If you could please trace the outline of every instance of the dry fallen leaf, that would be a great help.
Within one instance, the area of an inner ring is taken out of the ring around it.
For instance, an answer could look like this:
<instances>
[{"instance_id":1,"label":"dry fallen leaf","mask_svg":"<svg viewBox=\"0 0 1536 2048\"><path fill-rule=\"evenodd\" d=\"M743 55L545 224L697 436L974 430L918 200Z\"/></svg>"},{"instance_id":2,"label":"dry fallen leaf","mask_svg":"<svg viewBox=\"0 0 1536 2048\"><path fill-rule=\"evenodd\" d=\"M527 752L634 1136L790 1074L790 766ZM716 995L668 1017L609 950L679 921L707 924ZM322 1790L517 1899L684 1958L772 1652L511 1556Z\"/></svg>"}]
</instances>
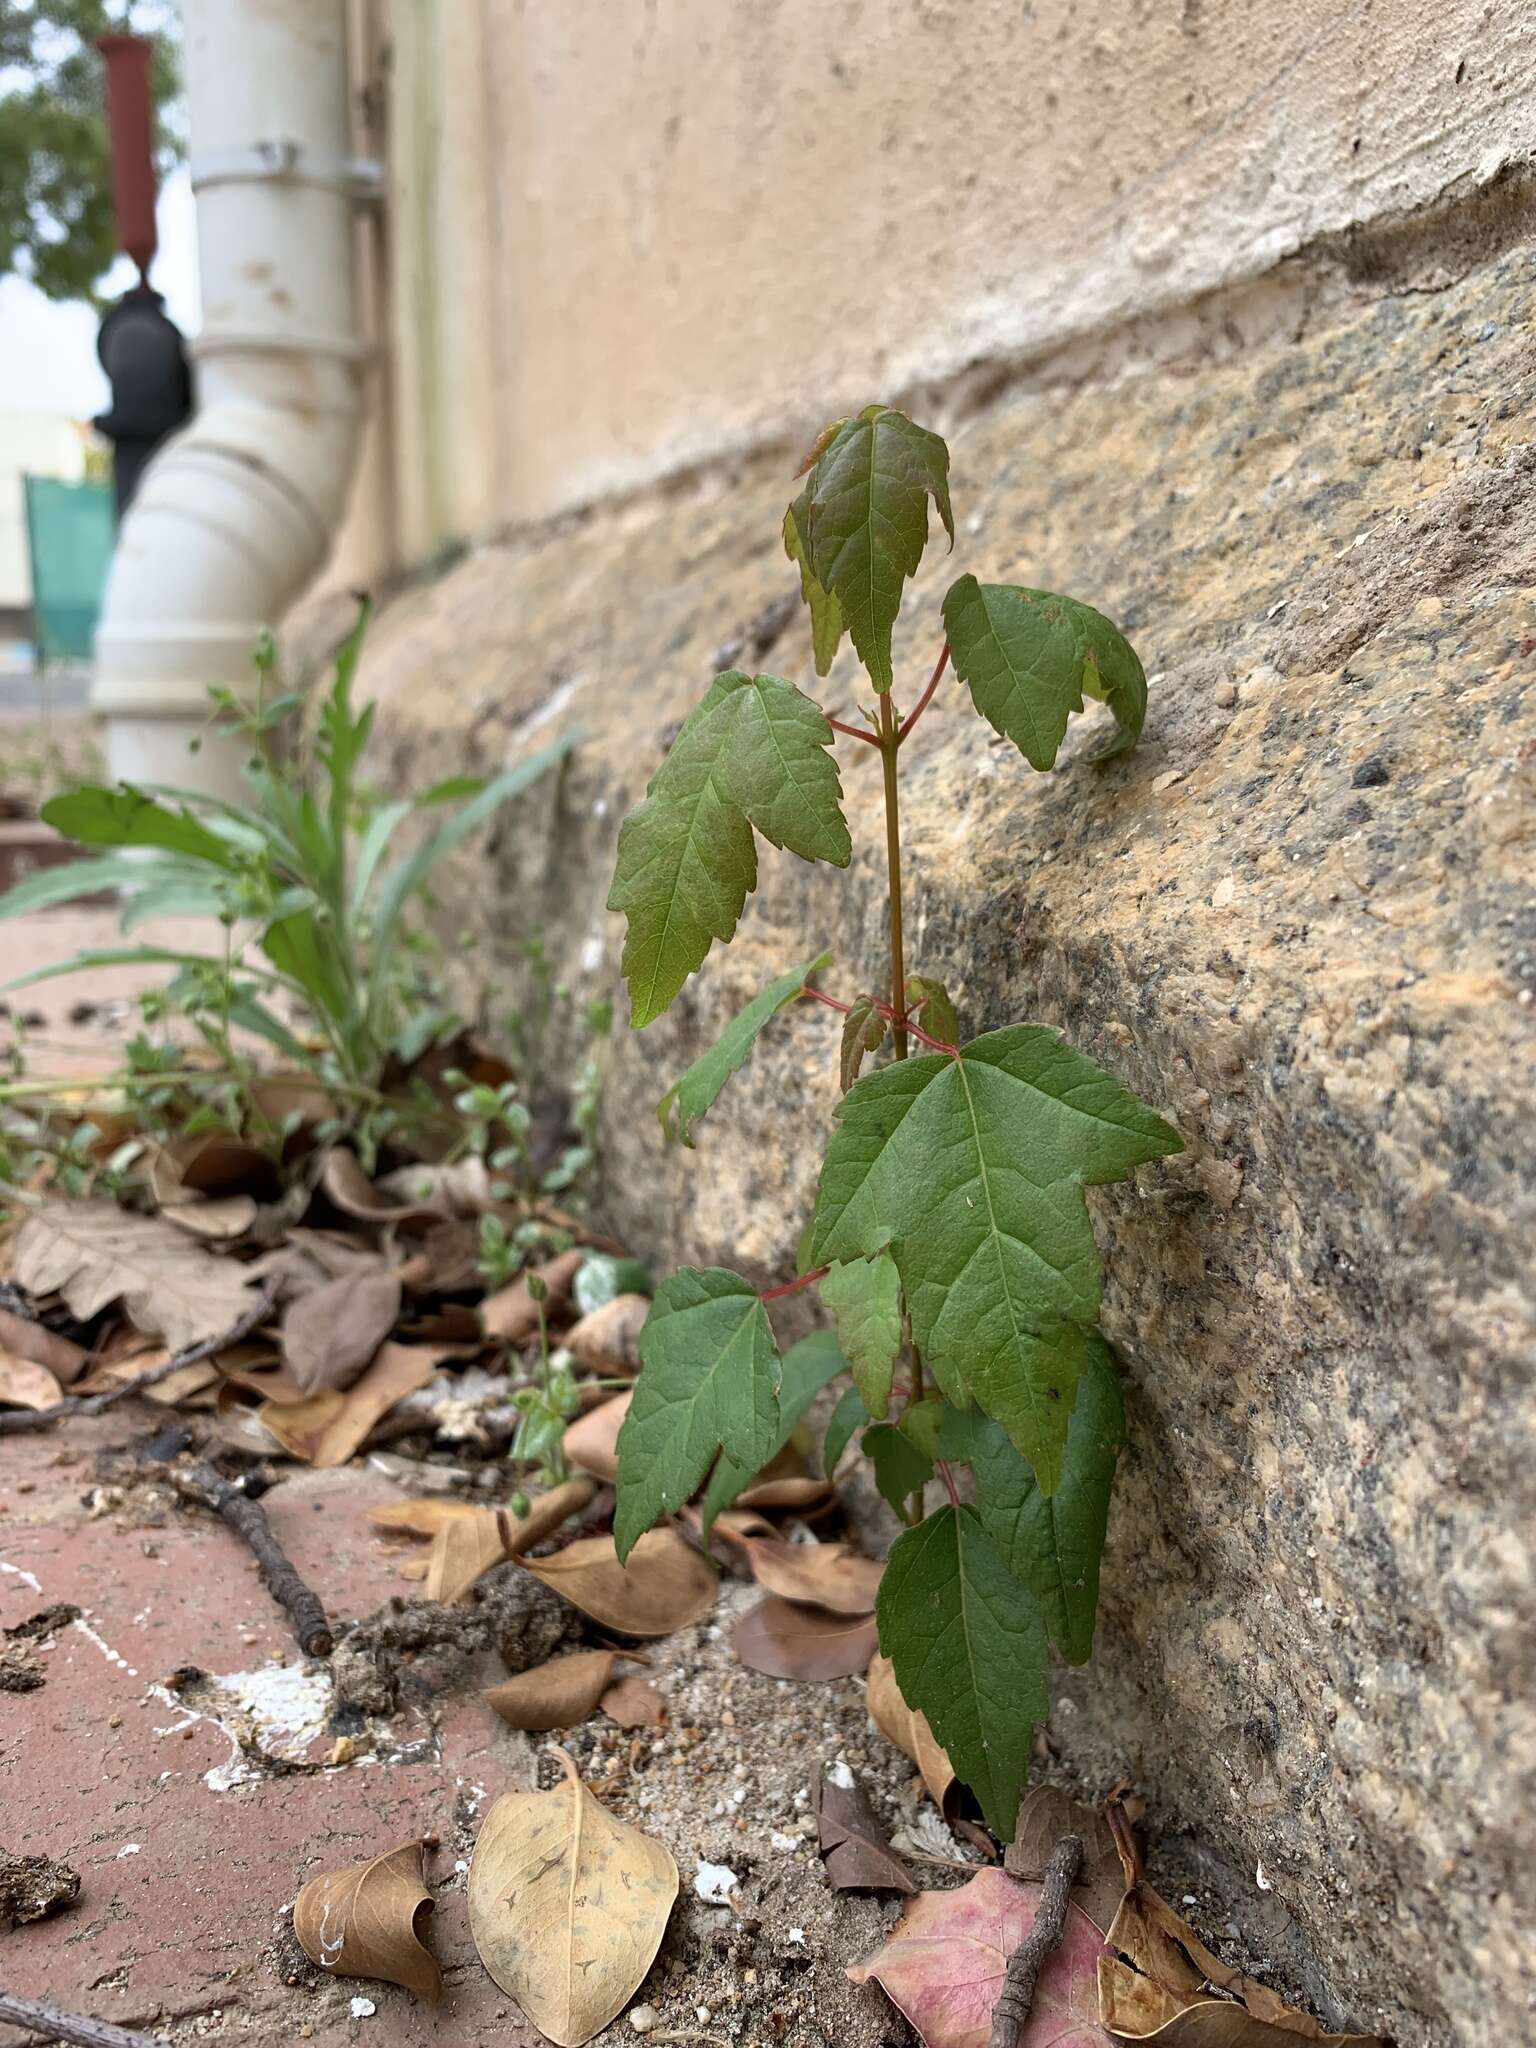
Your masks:
<instances>
[{"instance_id":1,"label":"dry fallen leaf","mask_svg":"<svg viewBox=\"0 0 1536 2048\"><path fill-rule=\"evenodd\" d=\"M1300 2041L1315 2048L1383 2048L1379 2036L1325 2033L1309 2016L1290 2007L1270 1991L1219 1960L1156 1892L1142 1881L1126 1894L1103 1945L1098 1965L1099 2012L1105 2026L1126 2041L1155 2041L1159 2048L1295 2048Z\"/></svg>"},{"instance_id":2,"label":"dry fallen leaf","mask_svg":"<svg viewBox=\"0 0 1536 2048\"><path fill-rule=\"evenodd\" d=\"M652 1306L649 1297L639 1294L621 1295L582 1316L567 1333L564 1341L580 1365L589 1371L607 1373L618 1371L638 1372L640 1365L638 1339Z\"/></svg>"},{"instance_id":3,"label":"dry fallen leaf","mask_svg":"<svg viewBox=\"0 0 1536 2048\"><path fill-rule=\"evenodd\" d=\"M52 1372L41 1364L0 1350L0 1404L37 1411L52 1407L62 1398L62 1388Z\"/></svg>"},{"instance_id":4,"label":"dry fallen leaf","mask_svg":"<svg viewBox=\"0 0 1536 2048\"><path fill-rule=\"evenodd\" d=\"M952 1801L958 1781L946 1753L933 1735L925 1716L909 1708L900 1692L890 1660L879 1653L870 1662L865 1697L869 1713L883 1734L907 1755L917 1767L930 1798L949 1819Z\"/></svg>"},{"instance_id":5,"label":"dry fallen leaf","mask_svg":"<svg viewBox=\"0 0 1536 2048\"><path fill-rule=\"evenodd\" d=\"M434 1347L409 1347L386 1340L361 1378L348 1391L327 1390L296 1403L266 1401L257 1412L257 1418L290 1455L321 1468L341 1465L355 1453L377 1421L407 1395L424 1386L441 1361L442 1352Z\"/></svg>"},{"instance_id":6,"label":"dry fallen leaf","mask_svg":"<svg viewBox=\"0 0 1536 2048\"><path fill-rule=\"evenodd\" d=\"M424 1537L432 1537L448 1522L474 1517L484 1510L462 1501L438 1498L408 1500L372 1508L367 1511L369 1521L379 1528L404 1531Z\"/></svg>"},{"instance_id":7,"label":"dry fallen leaf","mask_svg":"<svg viewBox=\"0 0 1536 2048\"><path fill-rule=\"evenodd\" d=\"M566 1781L550 1791L506 1794L490 1809L475 1846L467 1886L471 1932L481 1960L498 1986L514 1998L528 2020L559 2048L579 2048L613 2020L645 1978L659 1946L681 1883L676 1864L664 1845L610 1815L583 1785L570 1758L559 1752Z\"/></svg>"},{"instance_id":8,"label":"dry fallen leaf","mask_svg":"<svg viewBox=\"0 0 1536 2048\"><path fill-rule=\"evenodd\" d=\"M877 1649L878 1637L874 1615L850 1616L833 1614L770 1595L740 1618L732 1634L732 1647L740 1663L765 1675L798 1681L821 1680L863 1672Z\"/></svg>"},{"instance_id":9,"label":"dry fallen leaf","mask_svg":"<svg viewBox=\"0 0 1536 2048\"><path fill-rule=\"evenodd\" d=\"M67 1385L77 1380L85 1368L90 1355L85 1348L16 1313L0 1307L0 1350L46 1367L61 1384Z\"/></svg>"},{"instance_id":10,"label":"dry fallen leaf","mask_svg":"<svg viewBox=\"0 0 1536 2048\"><path fill-rule=\"evenodd\" d=\"M475 1584L486 1572L509 1557L507 1520L494 1509L476 1508L469 1516L447 1519L433 1536L425 1577L425 1598L446 1604L455 1604L467 1600Z\"/></svg>"},{"instance_id":11,"label":"dry fallen leaf","mask_svg":"<svg viewBox=\"0 0 1536 2048\"><path fill-rule=\"evenodd\" d=\"M612 1482L617 1476L617 1438L633 1397L626 1391L580 1416L568 1426L563 1441L564 1455L572 1464L606 1482Z\"/></svg>"},{"instance_id":12,"label":"dry fallen leaf","mask_svg":"<svg viewBox=\"0 0 1536 2048\"><path fill-rule=\"evenodd\" d=\"M486 1298L480 1306L481 1326L486 1337L514 1344L523 1342L538 1329L538 1305L533 1301L526 1273L498 1292ZM564 1301L587 1255L583 1249L572 1249L540 1264L534 1270L546 1288L545 1310Z\"/></svg>"},{"instance_id":13,"label":"dry fallen leaf","mask_svg":"<svg viewBox=\"0 0 1536 2048\"><path fill-rule=\"evenodd\" d=\"M205 1200L184 1200L163 1204L160 1214L193 1236L219 1242L228 1242L243 1236L256 1221L259 1211L257 1203L252 1196L238 1194Z\"/></svg>"},{"instance_id":14,"label":"dry fallen leaf","mask_svg":"<svg viewBox=\"0 0 1536 2048\"><path fill-rule=\"evenodd\" d=\"M920 1893L905 1905L900 1921L882 1948L846 1973L857 1984L874 1978L911 2023L928 2048L988 2048L993 2012L1012 1955L1033 1925L1040 1887L1015 1880L989 1865L959 1888ZM1096 1974L1101 1934L1075 1906L1068 1906L1064 1938L1039 1971L1031 2012L1019 2035L1018 2048L1114 2048L1109 2035L1099 2023Z\"/></svg>"},{"instance_id":15,"label":"dry fallen leaf","mask_svg":"<svg viewBox=\"0 0 1536 2048\"><path fill-rule=\"evenodd\" d=\"M759 1479L734 1498L736 1507L799 1507L803 1514L808 1507L819 1507L834 1497L834 1490L829 1479L813 1479L804 1473L784 1473L783 1479Z\"/></svg>"},{"instance_id":16,"label":"dry fallen leaf","mask_svg":"<svg viewBox=\"0 0 1536 2048\"><path fill-rule=\"evenodd\" d=\"M498 1208L493 1176L483 1158L471 1156L451 1162L416 1163L394 1169L380 1176L374 1185L377 1192L399 1203L431 1204L453 1219L475 1218Z\"/></svg>"},{"instance_id":17,"label":"dry fallen leaf","mask_svg":"<svg viewBox=\"0 0 1536 2048\"><path fill-rule=\"evenodd\" d=\"M710 1612L719 1586L715 1569L674 1530L660 1527L640 1537L626 1566L620 1564L611 1535L579 1539L549 1557L525 1560L526 1568L592 1619L622 1635L645 1638L665 1636Z\"/></svg>"},{"instance_id":18,"label":"dry fallen leaf","mask_svg":"<svg viewBox=\"0 0 1536 2048\"><path fill-rule=\"evenodd\" d=\"M373 1268L357 1267L301 1295L290 1303L282 1318L281 1335L284 1362L293 1381L308 1395L329 1389L344 1390L358 1379L394 1328L399 1313L402 1288L397 1274L381 1264Z\"/></svg>"},{"instance_id":19,"label":"dry fallen leaf","mask_svg":"<svg viewBox=\"0 0 1536 2048\"><path fill-rule=\"evenodd\" d=\"M1073 1900L1101 1930L1108 1930L1125 1894L1125 1878L1114 1836L1102 1811L1079 1803L1059 1788L1041 1785L1028 1792L1019 1808L1015 1839L1005 1847L1003 1867L1012 1877L1039 1882L1054 1848L1065 1834L1077 1834L1083 1844L1083 1855L1072 1893Z\"/></svg>"},{"instance_id":20,"label":"dry fallen leaf","mask_svg":"<svg viewBox=\"0 0 1536 2048\"><path fill-rule=\"evenodd\" d=\"M796 1603L822 1608L838 1614L857 1615L873 1613L884 1564L865 1558L843 1544L748 1540L741 1545L756 1579L771 1593Z\"/></svg>"},{"instance_id":21,"label":"dry fallen leaf","mask_svg":"<svg viewBox=\"0 0 1536 2048\"><path fill-rule=\"evenodd\" d=\"M549 1660L484 1691L481 1696L509 1725L525 1731L544 1731L577 1727L594 1713L611 1685L614 1669L622 1653L607 1650L576 1651Z\"/></svg>"},{"instance_id":22,"label":"dry fallen leaf","mask_svg":"<svg viewBox=\"0 0 1536 2048\"><path fill-rule=\"evenodd\" d=\"M301 1889L294 1907L294 1932L309 1961L330 1974L381 1979L400 1985L435 2004L441 2000L443 1987L440 1966L421 1941L422 1926L433 1910L433 1902L422 1884L422 1842L411 1840L368 1862L314 1877Z\"/></svg>"},{"instance_id":23,"label":"dry fallen leaf","mask_svg":"<svg viewBox=\"0 0 1536 2048\"><path fill-rule=\"evenodd\" d=\"M605 1691L600 1701L601 1710L621 1728L661 1727L667 1720L667 1703L654 1686L647 1681L632 1676L620 1680Z\"/></svg>"},{"instance_id":24,"label":"dry fallen leaf","mask_svg":"<svg viewBox=\"0 0 1536 2048\"><path fill-rule=\"evenodd\" d=\"M133 1216L104 1201L75 1200L44 1204L26 1217L16 1235L12 1254L16 1281L34 1296L58 1291L73 1315L82 1322L119 1300L137 1328L161 1335L173 1351L227 1331L254 1306L245 1268L231 1259L219 1257L160 1217Z\"/></svg>"},{"instance_id":25,"label":"dry fallen leaf","mask_svg":"<svg viewBox=\"0 0 1536 2048\"><path fill-rule=\"evenodd\" d=\"M434 1533L426 1570L426 1597L449 1605L466 1599L479 1578L498 1563L514 1558L552 1532L589 1502L595 1489L591 1480L583 1476L566 1481L533 1499L525 1516L516 1516L508 1509L471 1508L467 1514L447 1517Z\"/></svg>"},{"instance_id":26,"label":"dry fallen leaf","mask_svg":"<svg viewBox=\"0 0 1536 2048\"><path fill-rule=\"evenodd\" d=\"M352 1153L338 1146L327 1153L321 1172L320 1185L328 1199L344 1214L369 1223L419 1227L443 1220L448 1212L445 1203L434 1197L397 1199L376 1189Z\"/></svg>"},{"instance_id":27,"label":"dry fallen leaf","mask_svg":"<svg viewBox=\"0 0 1536 2048\"><path fill-rule=\"evenodd\" d=\"M849 1775L846 1784L823 1772L812 1791L818 1827L820 1851L829 1881L837 1889L894 1890L912 1894L918 1888L900 1857L891 1848L864 1788Z\"/></svg>"}]
</instances>

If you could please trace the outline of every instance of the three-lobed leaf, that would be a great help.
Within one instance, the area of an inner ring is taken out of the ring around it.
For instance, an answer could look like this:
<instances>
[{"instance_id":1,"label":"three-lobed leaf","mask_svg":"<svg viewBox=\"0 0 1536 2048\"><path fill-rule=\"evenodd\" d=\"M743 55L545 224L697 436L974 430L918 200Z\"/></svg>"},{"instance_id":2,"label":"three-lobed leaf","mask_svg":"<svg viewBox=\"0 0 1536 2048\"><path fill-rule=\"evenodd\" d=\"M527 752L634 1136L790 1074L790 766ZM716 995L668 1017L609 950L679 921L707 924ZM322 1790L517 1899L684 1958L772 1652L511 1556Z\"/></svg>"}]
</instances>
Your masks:
<instances>
[{"instance_id":1,"label":"three-lobed leaf","mask_svg":"<svg viewBox=\"0 0 1536 2048\"><path fill-rule=\"evenodd\" d=\"M820 447L803 490L790 511L816 584L837 602L854 644L879 694L892 685L891 639L905 581L917 571L927 540L931 497L953 546L954 528L948 488L949 454L943 439L891 408L872 406L838 425Z\"/></svg>"},{"instance_id":2,"label":"three-lobed leaf","mask_svg":"<svg viewBox=\"0 0 1536 2048\"><path fill-rule=\"evenodd\" d=\"M1015 1026L983 1035L952 1056L930 1053L867 1074L842 1098L819 1182L810 1254L817 1263L843 1262L889 1250L899 1270L915 1343L947 1398L962 1408L973 1401L998 1419L1033 1466L1043 1493L1052 1493L1059 1481L1083 1340L1080 1326L1096 1320L1100 1265L1082 1188L1123 1178L1139 1163L1182 1149L1178 1135L1111 1077L1044 1027Z\"/></svg>"},{"instance_id":3,"label":"three-lobed leaf","mask_svg":"<svg viewBox=\"0 0 1536 2048\"><path fill-rule=\"evenodd\" d=\"M756 1462L739 1460L731 1451L722 1451L701 1500L701 1512L706 1528L751 1485L762 1465L768 1464L786 1446L817 1395L838 1373L846 1369L834 1332L821 1329L797 1343L783 1355L779 1402L779 1430L767 1457Z\"/></svg>"},{"instance_id":4,"label":"three-lobed leaf","mask_svg":"<svg viewBox=\"0 0 1536 2048\"><path fill-rule=\"evenodd\" d=\"M817 675L824 676L829 672L845 629L838 600L818 582L810 565L806 541L796 522L795 505L785 513L783 536L786 555L799 568L802 597L811 615L813 656Z\"/></svg>"},{"instance_id":5,"label":"three-lobed leaf","mask_svg":"<svg viewBox=\"0 0 1536 2048\"><path fill-rule=\"evenodd\" d=\"M614 1534L620 1560L626 1559L641 1535L664 1515L681 1507L701 1484L723 1451L753 1473L773 1456L779 1439L781 1362L766 1311L749 1283L724 1270L682 1268L660 1284L639 1340L642 1368L618 1441L619 1482ZM718 1508L705 1501L705 1534Z\"/></svg>"},{"instance_id":6,"label":"three-lobed leaf","mask_svg":"<svg viewBox=\"0 0 1536 2048\"><path fill-rule=\"evenodd\" d=\"M948 1505L896 1539L877 1598L878 1635L908 1706L924 1714L959 1776L973 1791L992 1830L1005 1840L1013 1837L1020 1792L1027 1777L1034 1729L1048 1714L1046 1625L1027 1589L1012 1575L974 1509Z\"/></svg>"},{"instance_id":7,"label":"three-lobed leaf","mask_svg":"<svg viewBox=\"0 0 1536 2048\"><path fill-rule=\"evenodd\" d=\"M628 916L622 968L630 993L632 1026L641 1028L664 1012L716 939L729 940L756 879L754 828L773 844L806 858L844 867L852 857L830 727L818 706L783 679L731 670L719 676L683 727L643 801L623 821L608 906Z\"/></svg>"},{"instance_id":8,"label":"three-lobed leaf","mask_svg":"<svg viewBox=\"0 0 1536 2048\"><path fill-rule=\"evenodd\" d=\"M1091 1654L1097 1606L1100 1561L1105 1540L1114 1470L1125 1436L1123 1398L1110 1347L1096 1330L1088 1336L1077 1398L1071 1418L1060 1481L1053 1496L1042 1495L1032 1473L1000 1425L977 1412L949 1411L940 1440L941 1453L970 1462L975 1475L975 1510L1005 1563L1038 1600L1054 1643L1069 1663L1085 1663Z\"/></svg>"},{"instance_id":9,"label":"three-lobed leaf","mask_svg":"<svg viewBox=\"0 0 1536 2048\"><path fill-rule=\"evenodd\" d=\"M778 1012L802 993L809 978L830 964L832 953L825 952L780 976L737 1013L718 1040L668 1090L656 1107L665 1136L693 1147L692 1126L711 1109L726 1082L745 1063L761 1030Z\"/></svg>"},{"instance_id":10,"label":"three-lobed leaf","mask_svg":"<svg viewBox=\"0 0 1536 2048\"><path fill-rule=\"evenodd\" d=\"M1120 728L1119 738L1098 756L1101 760L1135 743L1146 716L1146 684L1141 662L1121 632L1097 610L1071 598L1022 586L983 584L970 574L958 578L944 599L943 616L954 667L969 688L977 710L1040 771L1052 767L1071 713L1082 710L1085 695L1106 701Z\"/></svg>"},{"instance_id":11,"label":"three-lobed leaf","mask_svg":"<svg viewBox=\"0 0 1536 2048\"><path fill-rule=\"evenodd\" d=\"M882 1253L871 1259L832 1265L820 1283L821 1298L835 1317L839 1344L870 1416L882 1420L888 1411L895 1365L903 1340L903 1318L899 1273L889 1256Z\"/></svg>"},{"instance_id":12,"label":"three-lobed leaf","mask_svg":"<svg viewBox=\"0 0 1536 2048\"><path fill-rule=\"evenodd\" d=\"M925 1486L933 1472L933 1458L897 1426L889 1423L875 1423L865 1430L861 1439L861 1447L873 1466L877 1490L897 1514L905 1518L908 1501L913 1493Z\"/></svg>"},{"instance_id":13,"label":"three-lobed leaf","mask_svg":"<svg viewBox=\"0 0 1536 2048\"><path fill-rule=\"evenodd\" d=\"M889 1029L888 1019L875 1007L873 998L863 995L855 997L845 1016L840 1040L840 1086L845 1093L858 1077L865 1057L879 1049Z\"/></svg>"}]
</instances>

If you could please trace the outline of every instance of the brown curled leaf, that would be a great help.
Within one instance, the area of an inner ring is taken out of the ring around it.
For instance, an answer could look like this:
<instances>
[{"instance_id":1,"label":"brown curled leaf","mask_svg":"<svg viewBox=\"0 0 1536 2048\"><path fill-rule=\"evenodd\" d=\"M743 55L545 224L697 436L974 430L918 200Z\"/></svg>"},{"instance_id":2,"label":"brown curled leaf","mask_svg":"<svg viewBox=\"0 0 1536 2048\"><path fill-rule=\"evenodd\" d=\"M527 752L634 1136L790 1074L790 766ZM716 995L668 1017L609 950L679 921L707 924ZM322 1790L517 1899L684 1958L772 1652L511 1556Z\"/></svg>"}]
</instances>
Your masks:
<instances>
[{"instance_id":1,"label":"brown curled leaf","mask_svg":"<svg viewBox=\"0 0 1536 2048\"><path fill-rule=\"evenodd\" d=\"M846 1783L825 1772L819 1776L813 1794L820 1850L829 1881L837 1889L892 1890L913 1894L918 1888L903 1862L891 1847L863 1787L845 1771Z\"/></svg>"},{"instance_id":2,"label":"brown curled leaf","mask_svg":"<svg viewBox=\"0 0 1536 2048\"><path fill-rule=\"evenodd\" d=\"M769 1595L740 1619L732 1633L732 1647L740 1663L767 1676L799 1681L821 1680L864 1672L877 1648L877 1630L873 1615L849 1616L834 1614Z\"/></svg>"},{"instance_id":3,"label":"brown curled leaf","mask_svg":"<svg viewBox=\"0 0 1536 2048\"><path fill-rule=\"evenodd\" d=\"M508 1725L525 1731L538 1732L576 1727L591 1717L610 1688L619 1653L606 1650L590 1650L558 1656L485 1690L481 1696Z\"/></svg>"},{"instance_id":4,"label":"brown curled leaf","mask_svg":"<svg viewBox=\"0 0 1536 2048\"><path fill-rule=\"evenodd\" d=\"M572 1604L605 1627L628 1637L661 1637L703 1617L713 1606L719 1584L715 1570L674 1528L658 1528L639 1538L626 1565L620 1565L612 1535L579 1539L549 1557L525 1560L525 1567Z\"/></svg>"},{"instance_id":5,"label":"brown curled leaf","mask_svg":"<svg viewBox=\"0 0 1536 2048\"><path fill-rule=\"evenodd\" d=\"M376 1978L405 1987L436 2005L443 1992L441 1968L420 1938L434 1905L422 1882L422 1842L409 1841L366 1863L314 1877L301 1889L294 1910L294 1931L308 1959L327 1974Z\"/></svg>"}]
</instances>

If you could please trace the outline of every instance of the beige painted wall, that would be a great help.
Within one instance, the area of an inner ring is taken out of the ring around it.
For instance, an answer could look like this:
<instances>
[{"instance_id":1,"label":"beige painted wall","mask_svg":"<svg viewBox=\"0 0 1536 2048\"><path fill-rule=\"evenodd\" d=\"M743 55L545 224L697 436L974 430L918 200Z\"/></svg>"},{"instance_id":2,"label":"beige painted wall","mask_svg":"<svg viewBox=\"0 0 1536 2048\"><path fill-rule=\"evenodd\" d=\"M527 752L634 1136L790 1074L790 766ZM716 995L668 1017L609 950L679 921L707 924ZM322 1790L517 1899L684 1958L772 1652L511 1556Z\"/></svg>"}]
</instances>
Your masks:
<instances>
[{"instance_id":1,"label":"beige painted wall","mask_svg":"<svg viewBox=\"0 0 1536 2048\"><path fill-rule=\"evenodd\" d=\"M413 566L456 539L589 501L979 360L1019 360L1266 270L1318 237L1426 204L1461 181L1484 181L1536 143L1536 27L1526 9L1474 0L715 0L377 0L387 42L391 172L389 345L397 556Z\"/></svg>"}]
</instances>

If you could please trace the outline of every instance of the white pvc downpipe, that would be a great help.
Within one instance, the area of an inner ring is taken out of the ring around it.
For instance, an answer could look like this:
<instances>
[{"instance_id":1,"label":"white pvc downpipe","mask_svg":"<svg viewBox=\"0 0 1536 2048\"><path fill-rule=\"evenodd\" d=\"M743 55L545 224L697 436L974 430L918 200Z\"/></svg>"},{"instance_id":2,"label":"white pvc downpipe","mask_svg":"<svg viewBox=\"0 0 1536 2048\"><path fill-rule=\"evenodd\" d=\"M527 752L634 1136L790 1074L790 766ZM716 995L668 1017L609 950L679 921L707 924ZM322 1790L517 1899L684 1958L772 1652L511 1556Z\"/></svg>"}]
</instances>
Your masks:
<instances>
[{"instance_id":1,"label":"white pvc downpipe","mask_svg":"<svg viewBox=\"0 0 1536 2048\"><path fill-rule=\"evenodd\" d=\"M192 179L196 197L203 326L195 345L197 408L193 419L153 459L119 534L97 634L92 707L104 715L110 771L115 779L182 783L226 795L236 786L239 747L207 740L194 756L187 742L206 728L209 685L249 688L254 644L321 569L343 510L359 441L364 351L357 328L353 218L359 171L351 160L344 0L185 0L186 66Z\"/></svg>"}]
</instances>

